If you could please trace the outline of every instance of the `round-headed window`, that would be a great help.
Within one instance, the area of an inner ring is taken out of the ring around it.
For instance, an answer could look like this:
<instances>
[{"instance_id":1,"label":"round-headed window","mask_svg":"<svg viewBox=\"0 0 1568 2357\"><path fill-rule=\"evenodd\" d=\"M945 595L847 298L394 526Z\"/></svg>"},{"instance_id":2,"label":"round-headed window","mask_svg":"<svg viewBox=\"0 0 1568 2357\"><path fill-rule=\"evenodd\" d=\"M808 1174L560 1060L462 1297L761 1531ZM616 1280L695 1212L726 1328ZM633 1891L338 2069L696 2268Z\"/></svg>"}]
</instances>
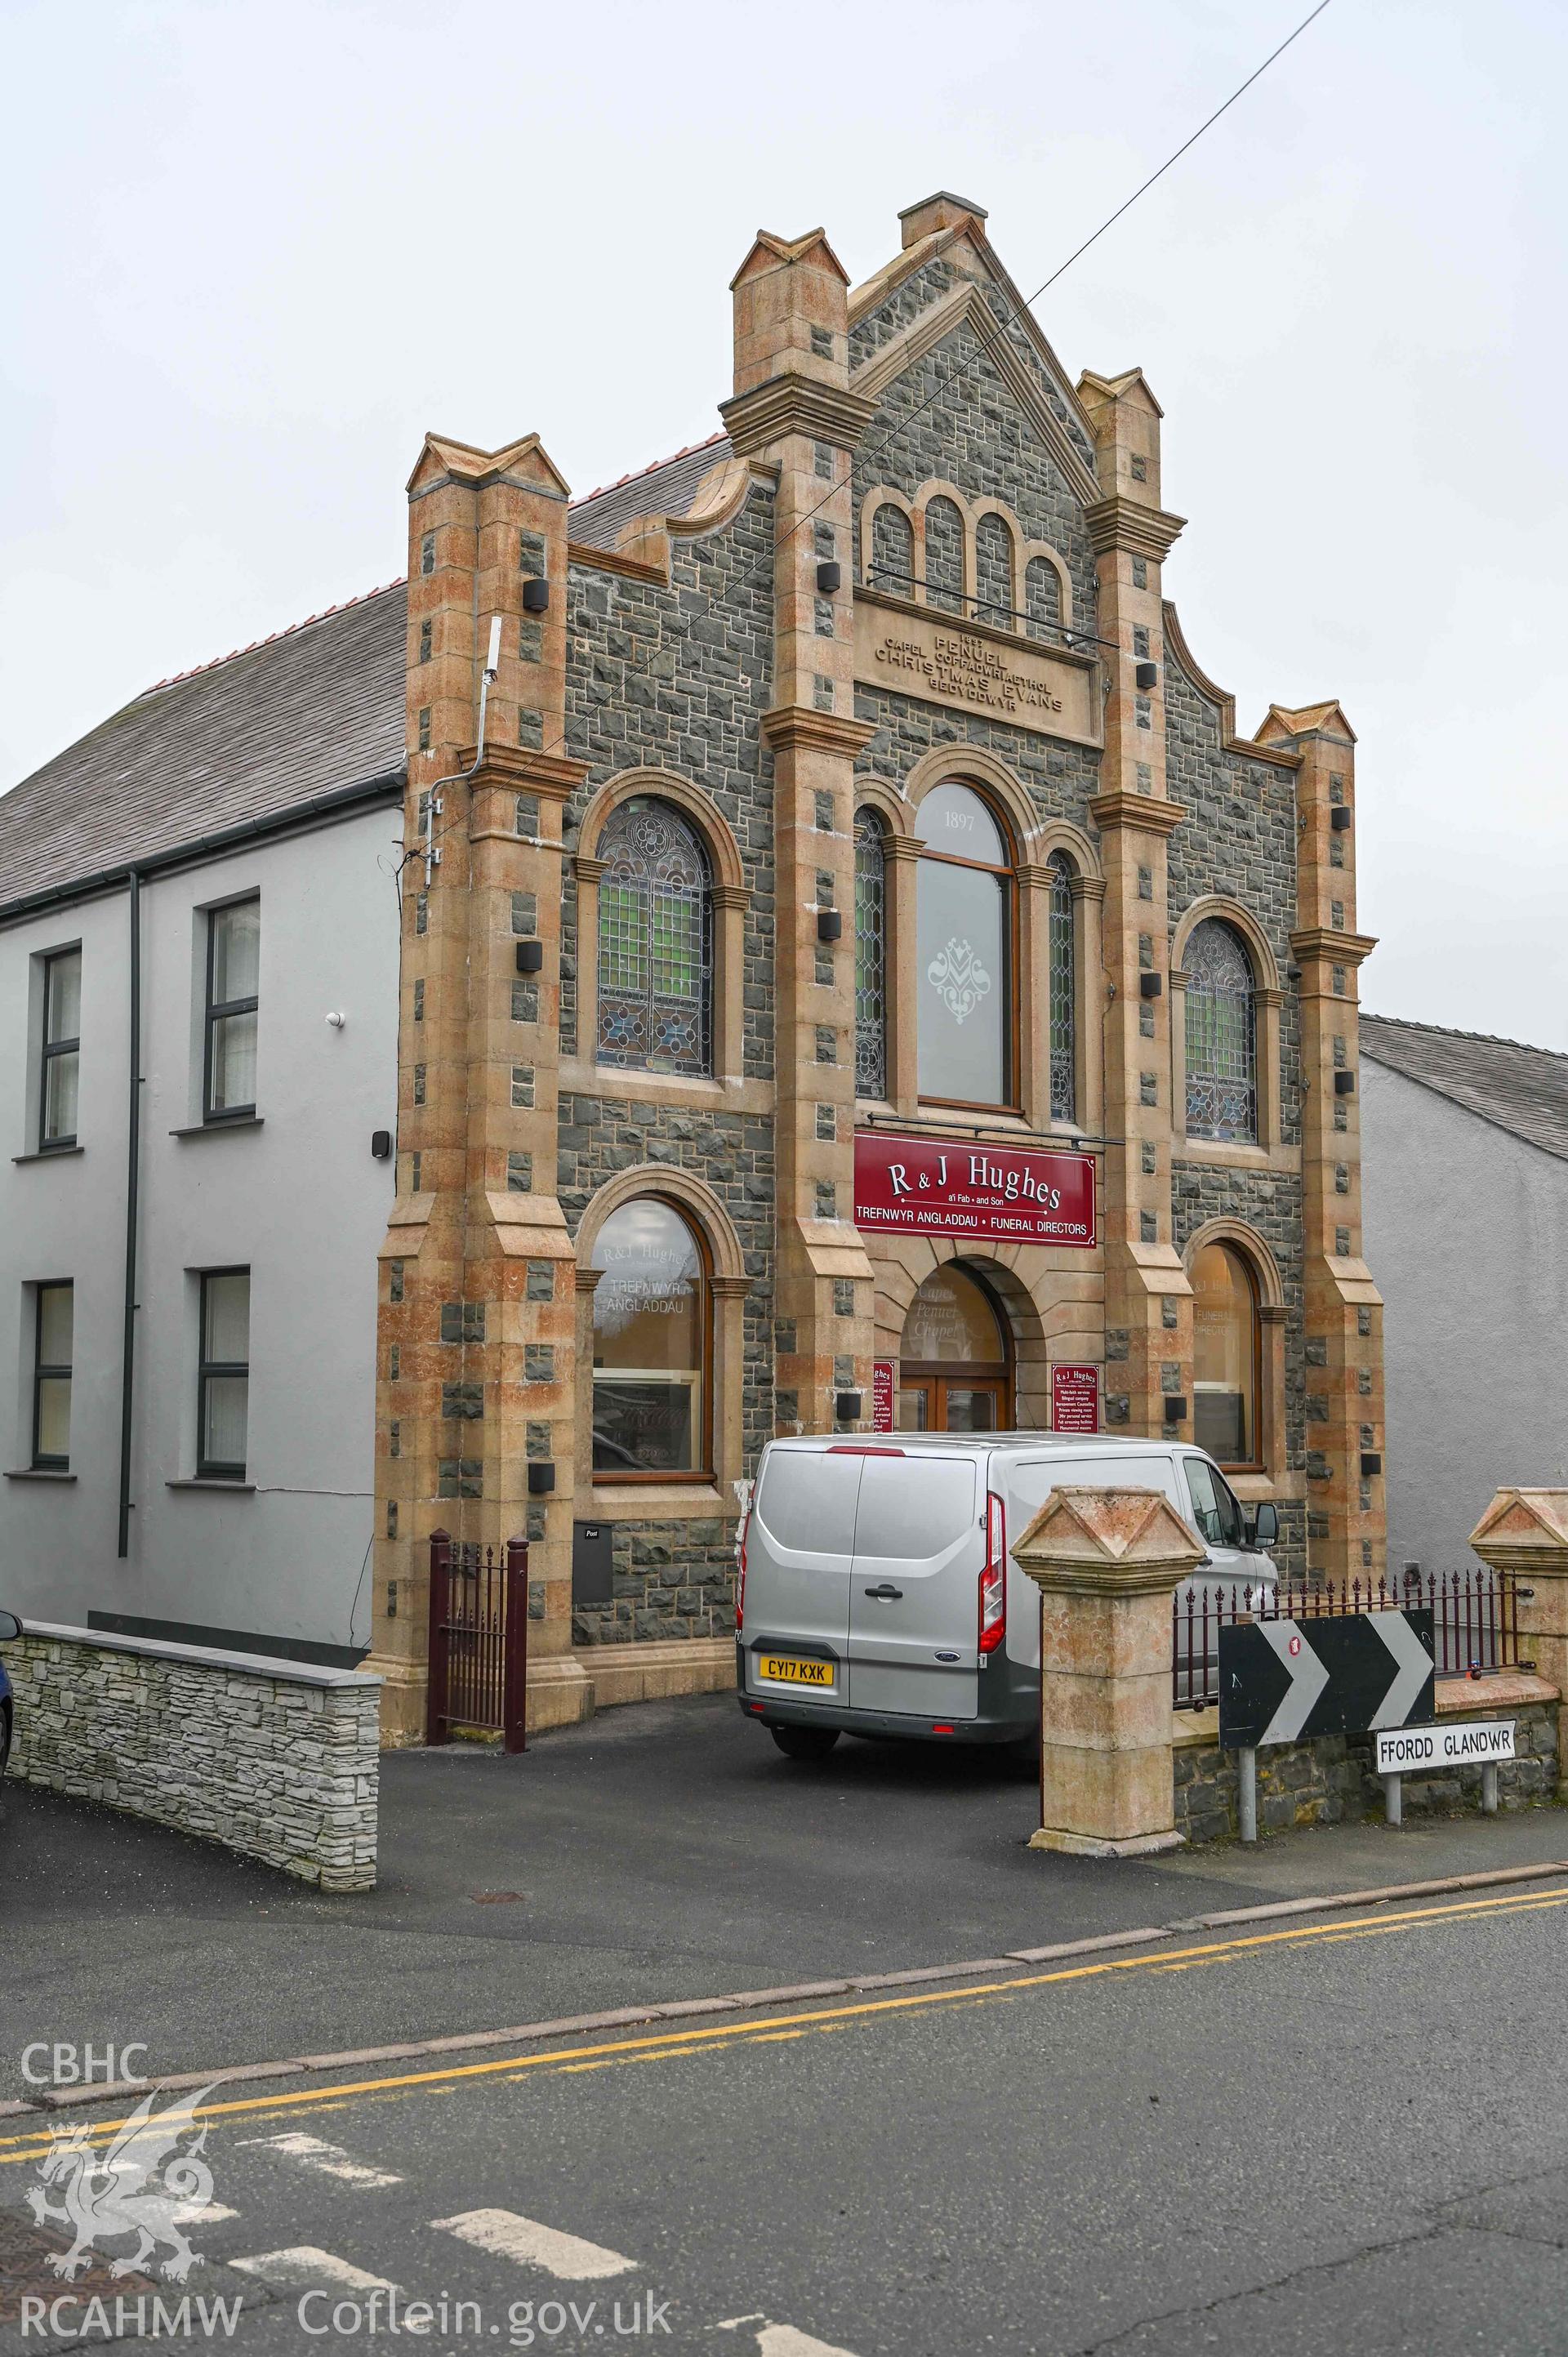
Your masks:
<instances>
[{"instance_id":1,"label":"round-headed window","mask_svg":"<svg viewBox=\"0 0 1568 2357\"><path fill-rule=\"evenodd\" d=\"M595 1243L589 1265L602 1272L594 1291L593 1460L596 1476L631 1479L696 1473L705 1467L707 1429L708 1292L704 1257L699 1240L682 1214L661 1198L647 1197L622 1205L607 1219Z\"/></svg>"},{"instance_id":2,"label":"round-headed window","mask_svg":"<svg viewBox=\"0 0 1568 2357\"><path fill-rule=\"evenodd\" d=\"M1261 1463L1258 1426L1260 1326L1256 1288L1252 1275L1240 1254L1222 1243L1210 1243L1197 1253L1190 1274L1194 1300L1194 1440L1222 1466L1244 1468Z\"/></svg>"},{"instance_id":3,"label":"round-headed window","mask_svg":"<svg viewBox=\"0 0 1568 2357\"><path fill-rule=\"evenodd\" d=\"M920 803L917 823L927 846L918 865L917 904L918 1064L919 1094L932 1101L963 1105L1012 1106L1015 1096L1013 1028L1011 1012L1015 881L1009 845L991 806L972 788L954 780L934 788Z\"/></svg>"}]
</instances>

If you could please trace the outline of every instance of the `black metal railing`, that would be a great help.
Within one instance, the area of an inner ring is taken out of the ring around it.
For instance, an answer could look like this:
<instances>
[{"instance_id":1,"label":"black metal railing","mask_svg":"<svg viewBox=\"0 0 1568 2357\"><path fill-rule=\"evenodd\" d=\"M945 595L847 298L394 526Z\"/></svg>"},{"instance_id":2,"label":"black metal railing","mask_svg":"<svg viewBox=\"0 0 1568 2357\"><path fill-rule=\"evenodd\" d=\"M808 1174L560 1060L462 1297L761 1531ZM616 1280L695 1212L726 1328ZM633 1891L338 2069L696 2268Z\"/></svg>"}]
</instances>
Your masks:
<instances>
[{"instance_id":1,"label":"black metal railing","mask_svg":"<svg viewBox=\"0 0 1568 2357\"><path fill-rule=\"evenodd\" d=\"M455 1729L500 1735L508 1752L525 1750L528 1612L528 1545L521 1538L510 1539L502 1549L456 1540L438 1529L430 1541L430 1608L426 1741L433 1746L450 1742Z\"/></svg>"},{"instance_id":2,"label":"black metal railing","mask_svg":"<svg viewBox=\"0 0 1568 2357\"><path fill-rule=\"evenodd\" d=\"M1219 1633L1221 1627L1250 1620L1307 1620L1392 1609L1431 1609L1434 1618L1434 1652L1437 1676L1462 1676L1529 1666L1520 1661L1518 1615L1520 1590L1512 1575L1481 1567L1427 1574L1411 1566L1400 1577L1317 1582L1282 1581L1277 1587L1240 1587L1234 1582L1178 1587L1172 1600L1172 1696L1177 1709L1200 1709L1219 1702Z\"/></svg>"}]
</instances>

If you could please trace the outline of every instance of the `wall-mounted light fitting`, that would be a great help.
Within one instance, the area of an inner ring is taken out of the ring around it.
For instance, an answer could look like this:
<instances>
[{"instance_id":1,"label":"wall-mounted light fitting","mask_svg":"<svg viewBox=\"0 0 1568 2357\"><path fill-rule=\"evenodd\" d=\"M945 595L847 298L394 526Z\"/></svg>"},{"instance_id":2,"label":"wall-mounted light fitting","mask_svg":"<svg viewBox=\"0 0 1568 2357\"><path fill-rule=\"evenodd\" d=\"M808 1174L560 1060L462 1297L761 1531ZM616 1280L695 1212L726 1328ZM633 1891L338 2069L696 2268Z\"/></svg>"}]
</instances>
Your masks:
<instances>
[{"instance_id":1,"label":"wall-mounted light fitting","mask_svg":"<svg viewBox=\"0 0 1568 2357\"><path fill-rule=\"evenodd\" d=\"M1163 991L1163 976L1156 972L1147 971L1140 973L1139 981L1140 996L1147 1001L1159 997Z\"/></svg>"},{"instance_id":2,"label":"wall-mounted light fitting","mask_svg":"<svg viewBox=\"0 0 1568 2357\"><path fill-rule=\"evenodd\" d=\"M1381 1470L1381 1453L1364 1451L1360 1454L1359 1464L1361 1477L1368 1478L1378 1476Z\"/></svg>"},{"instance_id":3,"label":"wall-mounted light fitting","mask_svg":"<svg viewBox=\"0 0 1568 2357\"><path fill-rule=\"evenodd\" d=\"M540 1496L553 1493L555 1487L555 1468L553 1461L535 1461L530 1463L528 1469L528 1488L530 1495Z\"/></svg>"},{"instance_id":4,"label":"wall-mounted light fitting","mask_svg":"<svg viewBox=\"0 0 1568 2357\"><path fill-rule=\"evenodd\" d=\"M392 1150L392 1133L385 1128L376 1130L371 1134L371 1149L373 1157L379 1160L385 1160L391 1157Z\"/></svg>"},{"instance_id":5,"label":"wall-mounted light fitting","mask_svg":"<svg viewBox=\"0 0 1568 2357\"><path fill-rule=\"evenodd\" d=\"M521 974L539 974L543 968L543 943L536 938L519 942L516 946L515 958L517 972Z\"/></svg>"},{"instance_id":6,"label":"wall-mounted light fitting","mask_svg":"<svg viewBox=\"0 0 1568 2357\"><path fill-rule=\"evenodd\" d=\"M542 614L548 610L550 595L550 585L547 578L534 577L524 580L521 587L522 607L524 612L531 614Z\"/></svg>"},{"instance_id":7,"label":"wall-mounted light fitting","mask_svg":"<svg viewBox=\"0 0 1568 2357\"><path fill-rule=\"evenodd\" d=\"M816 567L816 582L818 593L825 597L834 595L839 591L842 582L842 565L837 560L821 562Z\"/></svg>"},{"instance_id":8,"label":"wall-mounted light fitting","mask_svg":"<svg viewBox=\"0 0 1568 2357\"><path fill-rule=\"evenodd\" d=\"M1354 1073L1348 1070L1337 1070L1334 1075L1334 1093L1337 1096L1348 1096L1355 1093L1356 1084Z\"/></svg>"},{"instance_id":9,"label":"wall-mounted light fitting","mask_svg":"<svg viewBox=\"0 0 1568 2357\"><path fill-rule=\"evenodd\" d=\"M835 1415L838 1421L846 1423L858 1421L861 1415L863 1396L859 1392L839 1392L835 1396Z\"/></svg>"},{"instance_id":10,"label":"wall-mounted light fitting","mask_svg":"<svg viewBox=\"0 0 1568 2357\"><path fill-rule=\"evenodd\" d=\"M1164 1406L1165 1422L1168 1425L1185 1422L1187 1415L1187 1401L1183 1395L1165 1396Z\"/></svg>"},{"instance_id":11,"label":"wall-mounted light fitting","mask_svg":"<svg viewBox=\"0 0 1568 2357\"><path fill-rule=\"evenodd\" d=\"M1333 832L1341 833L1348 831L1351 825L1351 812L1348 806L1339 805L1334 807L1331 812L1331 828Z\"/></svg>"},{"instance_id":12,"label":"wall-mounted light fitting","mask_svg":"<svg viewBox=\"0 0 1568 2357\"><path fill-rule=\"evenodd\" d=\"M1146 693L1155 689L1158 681L1158 667L1153 661L1142 661L1135 665L1134 673L1135 685L1139 691Z\"/></svg>"},{"instance_id":13,"label":"wall-mounted light fitting","mask_svg":"<svg viewBox=\"0 0 1568 2357\"><path fill-rule=\"evenodd\" d=\"M843 913L836 909L822 909L817 913L817 932L819 941L824 942L834 942L841 939L843 931Z\"/></svg>"}]
</instances>

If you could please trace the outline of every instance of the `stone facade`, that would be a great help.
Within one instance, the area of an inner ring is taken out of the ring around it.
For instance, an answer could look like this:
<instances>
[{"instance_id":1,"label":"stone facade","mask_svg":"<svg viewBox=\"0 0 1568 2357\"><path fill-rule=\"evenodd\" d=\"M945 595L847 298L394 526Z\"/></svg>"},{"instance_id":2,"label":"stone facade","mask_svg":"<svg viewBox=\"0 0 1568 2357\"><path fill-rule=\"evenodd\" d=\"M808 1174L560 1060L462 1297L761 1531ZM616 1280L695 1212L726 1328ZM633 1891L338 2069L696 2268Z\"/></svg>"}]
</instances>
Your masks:
<instances>
[{"instance_id":1,"label":"stone facade","mask_svg":"<svg viewBox=\"0 0 1568 2357\"><path fill-rule=\"evenodd\" d=\"M409 841L440 799L439 856L405 878L399 1200L381 1251L375 1648L392 1740L416 1740L423 1724L426 1549L435 1523L467 1542L531 1541L531 1717L540 1726L585 1714L613 1654L617 1694L639 1690L628 1654L656 1644L660 1692L682 1641L701 1685L733 1618L735 1544L746 1486L771 1433L869 1427L875 1362L901 1364L904 1321L921 1282L957 1259L989 1288L1004 1338L1008 1418L1048 1424L1055 1366L1098 1371L1107 1430L1193 1433L1195 1254L1217 1238L1245 1265L1256 1304L1255 1447L1232 1478L1241 1501L1278 1506L1284 1568L1339 1576L1381 1563L1380 1303L1360 1254L1354 994L1369 942L1354 931L1353 737L1337 704L1272 713L1251 738L1189 651L1163 577L1183 522L1160 505L1160 407L1139 371L1070 380L1009 280L978 207L942 192L903 213L900 254L854 291L823 233L758 237L734 279L735 372L721 439L576 502L535 435L488 454L431 436L410 485ZM600 1231L640 1197L660 1199L692 1228L706 1278L701 1443L690 1471L627 1470L594 1436ZM1006 1103L955 1107L920 1091L918 931L925 795L950 780L986 800L1008 846L1007 934L993 986L1008 996ZM856 1228L855 1135L896 1125L930 1137L1091 1154L1098 1231L1090 1250ZM624 911L607 848L627 803L667 803L703 849L708 1017L702 1058L624 1050L607 912ZM1186 944L1207 916L1231 927L1251 967L1257 1134L1240 1143L1187 1134ZM873 813L885 844L883 1097L856 1100L856 819ZM575 1531L610 1525L610 1601L574 1596ZM878 642L932 654L933 685L905 693L871 652ZM1069 1011L1051 1012L1062 920L1050 912L1064 862L1071 896ZM482 748L477 724L486 618L503 622Z\"/></svg>"},{"instance_id":2,"label":"stone facade","mask_svg":"<svg viewBox=\"0 0 1568 2357\"><path fill-rule=\"evenodd\" d=\"M7 1652L16 1706L10 1775L53 1791L100 1803L208 1839L328 1890L369 1890L377 1879L380 1681L363 1673L336 1672L32 1623Z\"/></svg>"}]
</instances>

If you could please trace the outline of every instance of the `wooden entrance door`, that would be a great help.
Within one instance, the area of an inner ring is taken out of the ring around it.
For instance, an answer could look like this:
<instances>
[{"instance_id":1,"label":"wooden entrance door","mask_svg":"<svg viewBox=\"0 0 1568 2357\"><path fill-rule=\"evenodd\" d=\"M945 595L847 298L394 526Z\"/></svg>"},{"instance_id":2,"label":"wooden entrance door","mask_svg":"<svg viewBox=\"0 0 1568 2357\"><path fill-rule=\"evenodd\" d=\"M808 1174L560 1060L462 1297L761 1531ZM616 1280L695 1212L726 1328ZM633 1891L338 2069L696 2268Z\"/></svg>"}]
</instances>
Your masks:
<instances>
[{"instance_id":1,"label":"wooden entrance door","mask_svg":"<svg viewBox=\"0 0 1568 2357\"><path fill-rule=\"evenodd\" d=\"M902 1431L987 1432L1010 1428L1013 1419L1012 1349L1007 1321L982 1279L951 1263L928 1277L910 1304L902 1339L895 1424Z\"/></svg>"}]
</instances>

